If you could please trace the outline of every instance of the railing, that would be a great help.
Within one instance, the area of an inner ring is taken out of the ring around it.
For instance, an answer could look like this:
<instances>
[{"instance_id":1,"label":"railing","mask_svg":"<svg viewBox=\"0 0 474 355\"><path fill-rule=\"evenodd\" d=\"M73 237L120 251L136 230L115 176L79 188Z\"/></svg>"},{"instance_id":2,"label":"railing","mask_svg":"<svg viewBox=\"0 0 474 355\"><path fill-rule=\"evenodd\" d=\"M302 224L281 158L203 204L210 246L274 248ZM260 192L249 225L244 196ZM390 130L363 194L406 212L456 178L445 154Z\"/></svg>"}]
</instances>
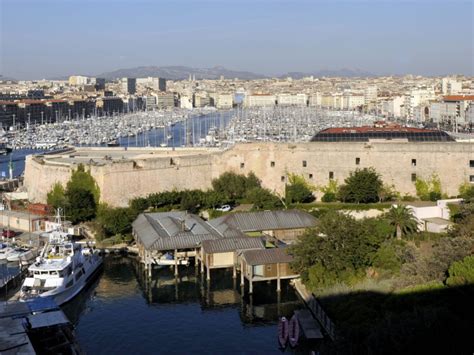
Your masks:
<instances>
[{"instance_id":1,"label":"railing","mask_svg":"<svg viewBox=\"0 0 474 355\"><path fill-rule=\"evenodd\" d=\"M298 280L294 280L294 284L297 291L303 299L309 309L313 315L319 322L333 342L336 338L336 331L335 326L331 319L329 318L314 294L310 293L302 283L300 279L296 279Z\"/></svg>"}]
</instances>

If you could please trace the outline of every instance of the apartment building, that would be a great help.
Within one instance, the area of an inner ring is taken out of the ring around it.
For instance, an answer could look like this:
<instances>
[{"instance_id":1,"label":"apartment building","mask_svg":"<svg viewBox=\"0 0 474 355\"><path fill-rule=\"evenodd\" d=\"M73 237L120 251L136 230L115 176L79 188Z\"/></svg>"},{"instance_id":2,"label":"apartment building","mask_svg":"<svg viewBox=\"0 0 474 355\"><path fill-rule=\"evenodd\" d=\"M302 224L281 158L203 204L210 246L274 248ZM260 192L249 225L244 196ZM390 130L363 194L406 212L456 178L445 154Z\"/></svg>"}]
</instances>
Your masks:
<instances>
[{"instance_id":1,"label":"apartment building","mask_svg":"<svg viewBox=\"0 0 474 355\"><path fill-rule=\"evenodd\" d=\"M251 95L247 95L244 100L244 105L247 107L266 107L275 106L276 102L276 97L275 95L267 94L253 94Z\"/></svg>"},{"instance_id":2,"label":"apartment building","mask_svg":"<svg viewBox=\"0 0 474 355\"><path fill-rule=\"evenodd\" d=\"M299 93L301 94L281 94L277 95L277 102L279 106L307 106L308 102L308 98L306 94L305 94Z\"/></svg>"}]
</instances>

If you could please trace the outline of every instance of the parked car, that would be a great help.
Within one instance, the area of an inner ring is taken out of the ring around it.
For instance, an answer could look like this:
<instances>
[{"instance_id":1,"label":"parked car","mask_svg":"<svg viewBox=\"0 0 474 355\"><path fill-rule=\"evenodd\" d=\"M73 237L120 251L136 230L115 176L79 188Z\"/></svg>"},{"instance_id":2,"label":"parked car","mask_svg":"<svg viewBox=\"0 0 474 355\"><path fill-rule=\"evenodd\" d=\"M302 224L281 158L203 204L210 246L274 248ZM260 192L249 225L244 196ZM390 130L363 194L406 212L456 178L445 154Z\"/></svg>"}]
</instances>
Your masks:
<instances>
[{"instance_id":1,"label":"parked car","mask_svg":"<svg viewBox=\"0 0 474 355\"><path fill-rule=\"evenodd\" d=\"M218 211L224 212L228 212L232 210L232 207L231 206L226 204L227 205L223 205L215 209Z\"/></svg>"},{"instance_id":2,"label":"parked car","mask_svg":"<svg viewBox=\"0 0 474 355\"><path fill-rule=\"evenodd\" d=\"M10 230L4 229L2 233L2 236L8 238L12 238L18 235L18 233L12 230Z\"/></svg>"}]
</instances>

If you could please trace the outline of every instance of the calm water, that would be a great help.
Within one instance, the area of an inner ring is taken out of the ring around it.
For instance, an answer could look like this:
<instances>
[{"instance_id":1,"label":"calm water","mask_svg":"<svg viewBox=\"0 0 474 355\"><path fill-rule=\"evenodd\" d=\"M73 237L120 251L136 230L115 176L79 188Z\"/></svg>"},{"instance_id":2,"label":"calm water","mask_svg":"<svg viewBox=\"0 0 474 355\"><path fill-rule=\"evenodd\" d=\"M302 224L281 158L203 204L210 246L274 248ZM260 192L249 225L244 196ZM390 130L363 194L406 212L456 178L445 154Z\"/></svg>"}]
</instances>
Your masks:
<instances>
[{"instance_id":1,"label":"calm water","mask_svg":"<svg viewBox=\"0 0 474 355\"><path fill-rule=\"evenodd\" d=\"M150 146L159 147L162 143L166 143L170 147L180 147L187 144L190 145L199 144L200 139L205 138L211 128L214 127L218 129L222 129L227 126L232 117L233 111L226 111L222 112L216 112L195 117L183 122L176 123L174 126L168 126L164 128L153 129L140 134L134 137L127 137L119 139L120 145L126 147L141 147ZM43 152L42 150L23 149L19 149L5 156L0 156L0 179L3 173L4 177L8 177L9 171L8 165L11 158L13 165L13 174L16 178L24 172L25 164L25 157L30 154L39 154Z\"/></svg>"},{"instance_id":2,"label":"calm water","mask_svg":"<svg viewBox=\"0 0 474 355\"><path fill-rule=\"evenodd\" d=\"M92 285L64 308L65 313L76 325L76 336L83 350L90 354L210 353L214 354L231 353L255 353L262 354L281 353L277 344L277 321L279 316L291 316L296 308L302 307L291 287L285 282L279 303L276 294L274 284L258 283L254 292L260 296L252 299L241 297L239 284L234 284L231 272L217 270L212 272L210 285L201 279L201 275L196 273L194 266L181 268L179 278L175 279L172 272L169 268L154 271L151 283L147 282L139 265L134 259L114 256L110 256L105 259L104 271ZM309 353L308 347L299 347L297 353ZM295 352L288 348L285 352Z\"/></svg>"}]
</instances>

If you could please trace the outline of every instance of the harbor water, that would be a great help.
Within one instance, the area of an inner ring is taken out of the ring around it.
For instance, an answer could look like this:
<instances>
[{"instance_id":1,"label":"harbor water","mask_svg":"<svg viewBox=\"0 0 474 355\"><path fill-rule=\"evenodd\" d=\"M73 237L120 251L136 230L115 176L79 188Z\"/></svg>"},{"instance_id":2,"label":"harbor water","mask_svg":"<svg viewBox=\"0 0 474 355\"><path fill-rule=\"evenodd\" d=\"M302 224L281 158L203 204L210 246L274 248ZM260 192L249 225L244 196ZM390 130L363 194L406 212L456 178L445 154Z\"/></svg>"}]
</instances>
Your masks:
<instances>
[{"instance_id":1,"label":"harbor water","mask_svg":"<svg viewBox=\"0 0 474 355\"><path fill-rule=\"evenodd\" d=\"M156 147L164 146L173 147L190 146L203 144L204 140L213 129L222 130L228 125L232 117L233 110L210 113L190 118L185 121L178 122L172 125L167 125L162 128L156 128L140 133L133 137L123 137L118 140L121 147L145 147L149 146ZM0 178L8 178L9 174L9 165L11 160L13 167L13 176L16 177L20 175L24 172L25 164L25 157L30 154L39 154L45 152L45 150L31 149L17 149L6 155L0 157Z\"/></svg>"},{"instance_id":2,"label":"harbor water","mask_svg":"<svg viewBox=\"0 0 474 355\"><path fill-rule=\"evenodd\" d=\"M63 309L68 317L76 326L76 336L83 350L90 354L164 354L211 353L215 354L230 353L277 354L283 352L278 348L277 337L277 325L279 316L291 316L294 310L303 307L289 283L283 283L281 295L277 296L274 284L258 283L252 297L241 297L239 280L232 280L232 271L213 270L211 283L206 282L193 266L180 268L179 277L175 278L171 269L167 268L155 270L150 281L145 278L143 270L135 259L121 256L108 256L105 260L103 271L89 287L71 302L65 305ZM303 346L295 349L286 348L288 353L308 353L309 349Z\"/></svg>"}]
</instances>

